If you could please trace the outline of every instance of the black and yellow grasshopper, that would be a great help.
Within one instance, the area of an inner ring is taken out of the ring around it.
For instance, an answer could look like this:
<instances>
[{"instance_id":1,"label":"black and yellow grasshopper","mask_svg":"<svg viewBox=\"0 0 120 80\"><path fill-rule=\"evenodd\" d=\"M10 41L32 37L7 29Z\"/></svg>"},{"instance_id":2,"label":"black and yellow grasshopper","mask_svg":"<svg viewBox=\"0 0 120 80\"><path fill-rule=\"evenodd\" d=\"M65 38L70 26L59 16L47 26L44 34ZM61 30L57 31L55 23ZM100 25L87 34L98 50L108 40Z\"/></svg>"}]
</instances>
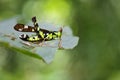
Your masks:
<instances>
[{"instance_id":1,"label":"black and yellow grasshopper","mask_svg":"<svg viewBox=\"0 0 120 80\"><path fill-rule=\"evenodd\" d=\"M40 28L36 20L36 17L33 17L32 20L34 27L30 26L27 26L23 24L16 24L14 27L15 30L21 32L34 32L37 34L30 36L29 36L26 34L19 35L21 36L19 38L23 40L23 41L34 42L38 42L49 41L57 39L60 39L61 42L62 30L62 29L61 27L59 31L51 31L44 29Z\"/></svg>"}]
</instances>

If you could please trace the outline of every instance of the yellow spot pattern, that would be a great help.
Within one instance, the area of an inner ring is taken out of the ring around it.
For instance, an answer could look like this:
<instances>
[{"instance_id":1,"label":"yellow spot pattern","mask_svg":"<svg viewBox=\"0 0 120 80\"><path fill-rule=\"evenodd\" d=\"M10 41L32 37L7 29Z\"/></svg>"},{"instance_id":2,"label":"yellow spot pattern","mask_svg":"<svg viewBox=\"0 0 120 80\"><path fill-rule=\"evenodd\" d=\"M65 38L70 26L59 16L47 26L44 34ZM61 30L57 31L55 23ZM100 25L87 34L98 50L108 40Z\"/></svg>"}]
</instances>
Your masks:
<instances>
[{"instance_id":1,"label":"yellow spot pattern","mask_svg":"<svg viewBox=\"0 0 120 80\"><path fill-rule=\"evenodd\" d=\"M40 36L43 38L44 38L44 33L41 31L39 31Z\"/></svg>"},{"instance_id":2,"label":"yellow spot pattern","mask_svg":"<svg viewBox=\"0 0 120 80\"><path fill-rule=\"evenodd\" d=\"M39 36L32 36L34 37L29 37L28 40L31 41L37 41L41 39L37 37Z\"/></svg>"},{"instance_id":3,"label":"yellow spot pattern","mask_svg":"<svg viewBox=\"0 0 120 80\"><path fill-rule=\"evenodd\" d=\"M51 33L49 34L48 34L46 38L48 39L52 39L53 37L52 33Z\"/></svg>"},{"instance_id":4,"label":"yellow spot pattern","mask_svg":"<svg viewBox=\"0 0 120 80\"><path fill-rule=\"evenodd\" d=\"M61 37L61 32L55 32L55 34L59 37Z\"/></svg>"}]
</instances>

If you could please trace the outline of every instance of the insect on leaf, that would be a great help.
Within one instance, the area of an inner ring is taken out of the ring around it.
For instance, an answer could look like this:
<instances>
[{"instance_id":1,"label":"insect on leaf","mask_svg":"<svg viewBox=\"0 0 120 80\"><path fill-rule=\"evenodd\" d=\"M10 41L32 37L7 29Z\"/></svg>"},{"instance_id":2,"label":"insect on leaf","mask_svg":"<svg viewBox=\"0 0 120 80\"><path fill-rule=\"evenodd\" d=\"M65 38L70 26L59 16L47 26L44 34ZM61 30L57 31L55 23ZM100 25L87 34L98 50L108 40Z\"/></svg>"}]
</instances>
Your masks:
<instances>
[{"instance_id":1,"label":"insect on leaf","mask_svg":"<svg viewBox=\"0 0 120 80\"><path fill-rule=\"evenodd\" d=\"M2 47L6 47L16 51L18 51L24 54L40 59L44 60L47 63L49 63L53 61L55 54L59 48L59 46L58 45L60 40L57 40L45 41L43 45L41 47L41 43L36 43L26 42L22 41L19 37L22 33L14 30L14 28L13 28L16 23L17 25L17 21L19 17L20 16L16 17L3 21L0 22L0 46ZM61 39L61 45L63 49L72 49L76 46L77 46L79 39L79 37L73 36L72 31L70 28L71 27L63 27L63 31ZM54 25L50 24L43 23L39 23L39 26L42 28L44 28L51 31L53 30L54 31L60 30L58 29L62 26L56 27ZM29 35L31 35L31 33L26 33Z\"/></svg>"}]
</instances>

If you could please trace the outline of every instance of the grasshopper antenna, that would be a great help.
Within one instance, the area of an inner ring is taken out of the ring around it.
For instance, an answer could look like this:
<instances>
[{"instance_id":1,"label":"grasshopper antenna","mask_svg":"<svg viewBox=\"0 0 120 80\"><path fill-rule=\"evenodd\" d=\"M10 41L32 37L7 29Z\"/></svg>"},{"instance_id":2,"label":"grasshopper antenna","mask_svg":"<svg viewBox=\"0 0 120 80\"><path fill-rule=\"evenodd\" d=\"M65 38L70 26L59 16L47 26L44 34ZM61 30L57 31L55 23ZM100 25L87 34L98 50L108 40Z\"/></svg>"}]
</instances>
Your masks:
<instances>
[{"instance_id":1,"label":"grasshopper antenna","mask_svg":"<svg viewBox=\"0 0 120 80\"><path fill-rule=\"evenodd\" d=\"M38 23L37 22L36 17L35 15L32 19L32 20L34 27L37 27L35 28L39 27Z\"/></svg>"}]
</instances>

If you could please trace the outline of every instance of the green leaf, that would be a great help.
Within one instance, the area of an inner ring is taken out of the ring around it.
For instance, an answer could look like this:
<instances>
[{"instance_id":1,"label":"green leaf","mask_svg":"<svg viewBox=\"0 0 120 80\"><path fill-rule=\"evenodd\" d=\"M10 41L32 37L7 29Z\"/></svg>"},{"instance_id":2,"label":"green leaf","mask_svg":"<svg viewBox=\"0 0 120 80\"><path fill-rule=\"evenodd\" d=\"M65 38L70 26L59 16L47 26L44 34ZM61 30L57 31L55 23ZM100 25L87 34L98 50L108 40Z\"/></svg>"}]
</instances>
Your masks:
<instances>
[{"instance_id":1,"label":"green leaf","mask_svg":"<svg viewBox=\"0 0 120 80\"><path fill-rule=\"evenodd\" d=\"M10 19L9 19L5 21L0 22L0 46L6 47L16 51L20 51L19 52L33 57L36 58L44 60L47 63L49 63L53 61L54 57L54 56L56 52L59 48L58 43L59 45L60 40L56 40L48 41L44 42L44 45L40 46L40 44L36 44L28 42L23 42L20 38L19 40L19 35L23 34L23 33L15 31L13 27L14 27L15 24L17 24L17 19L20 17L15 17ZM73 36L72 31L70 28L71 27L63 27L63 33L61 39L61 45L63 49L72 49L76 46L77 46L79 39L79 37ZM39 23L40 27L46 29L54 31L58 31L61 26L54 27L54 25L50 24L43 23ZM31 33L27 33L25 34L29 34Z\"/></svg>"}]
</instances>

